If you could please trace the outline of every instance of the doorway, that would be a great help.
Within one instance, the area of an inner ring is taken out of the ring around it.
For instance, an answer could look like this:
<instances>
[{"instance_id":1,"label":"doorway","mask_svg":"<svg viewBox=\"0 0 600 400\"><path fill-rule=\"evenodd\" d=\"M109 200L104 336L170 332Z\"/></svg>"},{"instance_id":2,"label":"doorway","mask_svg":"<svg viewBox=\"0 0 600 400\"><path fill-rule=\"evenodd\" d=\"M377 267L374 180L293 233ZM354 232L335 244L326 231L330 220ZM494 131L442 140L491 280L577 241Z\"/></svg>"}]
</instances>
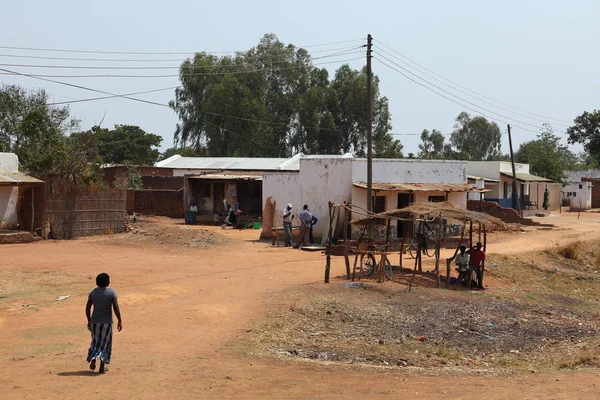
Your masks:
<instances>
[{"instance_id":1,"label":"doorway","mask_svg":"<svg viewBox=\"0 0 600 400\"><path fill-rule=\"evenodd\" d=\"M223 208L223 200L225 196L224 189L225 187L223 183L214 183L213 198L213 207L214 213L224 213L225 211Z\"/></svg>"},{"instance_id":2,"label":"doorway","mask_svg":"<svg viewBox=\"0 0 600 400\"><path fill-rule=\"evenodd\" d=\"M398 220L397 223L397 235L396 233L397 238L403 238L401 237L409 238L411 234L412 226L408 221L404 221ZM400 209L407 207L412 204L413 200L413 193L399 193L398 196L397 208Z\"/></svg>"}]
</instances>

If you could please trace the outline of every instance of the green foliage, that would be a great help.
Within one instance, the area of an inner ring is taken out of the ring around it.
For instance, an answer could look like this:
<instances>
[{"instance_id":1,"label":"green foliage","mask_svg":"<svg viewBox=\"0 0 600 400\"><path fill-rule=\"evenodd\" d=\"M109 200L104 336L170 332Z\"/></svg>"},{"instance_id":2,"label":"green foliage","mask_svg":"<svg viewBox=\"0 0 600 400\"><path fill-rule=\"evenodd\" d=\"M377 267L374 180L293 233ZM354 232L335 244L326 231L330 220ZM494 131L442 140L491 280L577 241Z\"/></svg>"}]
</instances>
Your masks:
<instances>
[{"instance_id":1,"label":"green foliage","mask_svg":"<svg viewBox=\"0 0 600 400\"><path fill-rule=\"evenodd\" d=\"M501 130L495 122L489 122L486 118L479 116L472 118L467 112L461 112L456 119L455 129L451 136L450 143L452 147L446 146L448 157L470 161L475 161L490 160L501 155Z\"/></svg>"},{"instance_id":2,"label":"green foliage","mask_svg":"<svg viewBox=\"0 0 600 400\"><path fill-rule=\"evenodd\" d=\"M1 86L0 91L0 144L2 151L17 153L22 169L39 178L49 181L56 179L65 179L76 185L98 181L99 171L97 149L97 142L92 138L83 139L67 135L73 130L77 128L79 121L71 119L68 108L52 107L47 105L48 95L42 90L30 92L18 86Z\"/></svg>"},{"instance_id":3,"label":"green foliage","mask_svg":"<svg viewBox=\"0 0 600 400\"><path fill-rule=\"evenodd\" d=\"M142 177L135 166L128 165L127 168L127 184L129 189L142 189L143 187L142 181Z\"/></svg>"},{"instance_id":4,"label":"green foliage","mask_svg":"<svg viewBox=\"0 0 600 400\"><path fill-rule=\"evenodd\" d=\"M179 155L183 157L196 157L207 156L206 148L197 149L199 150L189 147L171 147L164 152L161 156L161 160L163 160L173 156L174 155Z\"/></svg>"},{"instance_id":5,"label":"green foliage","mask_svg":"<svg viewBox=\"0 0 600 400\"><path fill-rule=\"evenodd\" d=\"M116 125L115 129L111 130L95 126L89 131L77 133L76 136L95 136L98 142L99 150L99 154L105 163L120 164L145 165L151 165L158 161L160 154L158 148L163 139L159 136L146 132L138 126L124 125Z\"/></svg>"},{"instance_id":6,"label":"green foliage","mask_svg":"<svg viewBox=\"0 0 600 400\"><path fill-rule=\"evenodd\" d=\"M424 129L421 135L421 142L418 146L419 149L418 158L423 159L440 159L444 158L444 154L445 138L443 134L439 131L434 129L430 132L426 129Z\"/></svg>"},{"instance_id":7,"label":"green foliage","mask_svg":"<svg viewBox=\"0 0 600 400\"><path fill-rule=\"evenodd\" d=\"M175 99L170 105L180 118L175 134L175 145L197 149L206 148L207 154L213 156L288 157L298 152L313 154L337 154L352 152L362 156L365 152L366 138L366 72L354 70L347 65L340 67L330 81L328 70L316 68L310 61L310 56L306 50L281 43L275 35L269 34L263 37L255 47L232 56L217 57L206 53L198 53L183 63L180 70L181 88L176 90ZM401 156L402 145L389 134L391 127L388 100L379 95L379 80L374 76L373 87L373 132L374 152L376 156ZM242 71L253 71L246 74Z\"/></svg>"},{"instance_id":8,"label":"green foliage","mask_svg":"<svg viewBox=\"0 0 600 400\"><path fill-rule=\"evenodd\" d=\"M577 156L569 150L567 146L560 144L560 138L554 134L550 124L545 124L536 140L523 143L515 155L515 161L521 163L529 163L531 172L536 175L542 176L555 182L564 182L565 178L565 170L574 169L578 162Z\"/></svg>"},{"instance_id":9,"label":"green foliage","mask_svg":"<svg viewBox=\"0 0 600 400\"><path fill-rule=\"evenodd\" d=\"M569 135L568 142L571 144L578 143L583 145L587 154L586 156L587 162L592 167L597 166L600 161L600 110L595 110L592 112L585 112L574 120L574 125L567 129L567 134Z\"/></svg>"}]
</instances>

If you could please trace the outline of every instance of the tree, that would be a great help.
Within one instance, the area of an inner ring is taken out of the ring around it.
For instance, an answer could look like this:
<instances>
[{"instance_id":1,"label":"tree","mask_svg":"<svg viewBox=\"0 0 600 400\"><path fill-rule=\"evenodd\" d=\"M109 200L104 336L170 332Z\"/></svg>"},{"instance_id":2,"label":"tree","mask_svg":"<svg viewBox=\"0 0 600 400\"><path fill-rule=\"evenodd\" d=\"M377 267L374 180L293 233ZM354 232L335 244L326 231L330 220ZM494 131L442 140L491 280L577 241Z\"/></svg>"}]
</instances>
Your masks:
<instances>
[{"instance_id":1,"label":"tree","mask_svg":"<svg viewBox=\"0 0 600 400\"><path fill-rule=\"evenodd\" d=\"M439 159L444 158L444 151L445 139L443 134L439 131L434 129L430 132L428 130L424 129L421 135L421 142L418 146L419 149L418 158L423 159Z\"/></svg>"},{"instance_id":2,"label":"tree","mask_svg":"<svg viewBox=\"0 0 600 400\"><path fill-rule=\"evenodd\" d=\"M171 147L166 150L161 156L161 161L171 157L175 155L179 155L183 157L199 157L207 155L205 147L199 150L189 147Z\"/></svg>"},{"instance_id":3,"label":"tree","mask_svg":"<svg viewBox=\"0 0 600 400\"><path fill-rule=\"evenodd\" d=\"M288 157L298 152L313 154L340 154L348 152L363 155L366 143L366 70L355 70L346 65L341 66L330 81L328 70L314 67L306 50L281 43L275 35L269 34L263 37L255 47L232 56L218 57L201 52L182 64L180 72L182 87L176 90L175 99L169 103L180 119L175 134L175 144L181 147L206 148L207 154L215 156ZM373 135L375 156L401 156L402 145L389 134L391 127L388 99L379 95L379 78L373 77Z\"/></svg>"},{"instance_id":4,"label":"tree","mask_svg":"<svg viewBox=\"0 0 600 400\"><path fill-rule=\"evenodd\" d=\"M552 127L548 124L544 125L536 139L522 144L515 155L515 161L521 163L526 163L530 164L530 169L533 174L538 175L556 182L564 182L566 176L564 172L570 169L574 169L578 163L577 156L569 150L567 146L560 144L560 138L553 133Z\"/></svg>"},{"instance_id":5,"label":"tree","mask_svg":"<svg viewBox=\"0 0 600 400\"><path fill-rule=\"evenodd\" d=\"M574 125L567 129L568 139L568 144L573 144L577 143L582 144L587 154L586 158L589 164L597 166L600 161L600 110L595 110L592 112L586 112L574 119Z\"/></svg>"},{"instance_id":6,"label":"tree","mask_svg":"<svg viewBox=\"0 0 600 400\"><path fill-rule=\"evenodd\" d=\"M18 86L1 86L0 91L0 145L3 151L16 153L19 158L21 168L32 175L51 183L55 179L65 179L75 185L92 183L99 180L99 168L97 150L97 143L94 138L81 138L68 136L70 132L78 127L78 121L71 118L68 108L48 106L48 97L44 90L28 91Z\"/></svg>"},{"instance_id":7,"label":"tree","mask_svg":"<svg viewBox=\"0 0 600 400\"><path fill-rule=\"evenodd\" d=\"M485 117L479 116L472 118L467 112L461 112L456 119L456 123L452 134L450 140L452 148L448 147L447 150L452 152L460 159L472 161L476 161L489 160L501 154L501 130L495 122L489 122Z\"/></svg>"},{"instance_id":8,"label":"tree","mask_svg":"<svg viewBox=\"0 0 600 400\"><path fill-rule=\"evenodd\" d=\"M163 139L160 136L146 132L138 126L124 125L115 125L115 129L111 130L97 126L88 131L74 134L78 136L96 136L99 148L99 154L105 163L136 165L151 165L158 161L160 154L158 148Z\"/></svg>"}]
</instances>

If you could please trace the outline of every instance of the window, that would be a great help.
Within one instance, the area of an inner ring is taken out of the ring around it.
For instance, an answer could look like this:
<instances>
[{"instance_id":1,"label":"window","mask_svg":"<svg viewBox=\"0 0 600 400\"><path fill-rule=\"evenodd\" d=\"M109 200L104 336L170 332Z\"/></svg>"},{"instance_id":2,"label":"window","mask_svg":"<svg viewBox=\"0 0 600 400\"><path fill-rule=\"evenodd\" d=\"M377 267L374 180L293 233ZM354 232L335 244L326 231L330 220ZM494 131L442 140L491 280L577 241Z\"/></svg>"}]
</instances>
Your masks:
<instances>
[{"instance_id":1,"label":"window","mask_svg":"<svg viewBox=\"0 0 600 400\"><path fill-rule=\"evenodd\" d=\"M373 196L373 212L376 213L381 213L385 211L386 209L386 197L384 196Z\"/></svg>"},{"instance_id":2,"label":"window","mask_svg":"<svg viewBox=\"0 0 600 400\"><path fill-rule=\"evenodd\" d=\"M428 202L445 202L446 200L446 196L429 196L428 198Z\"/></svg>"},{"instance_id":3,"label":"window","mask_svg":"<svg viewBox=\"0 0 600 400\"><path fill-rule=\"evenodd\" d=\"M584 186L580 184L579 187L579 189L582 189L583 187Z\"/></svg>"}]
</instances>

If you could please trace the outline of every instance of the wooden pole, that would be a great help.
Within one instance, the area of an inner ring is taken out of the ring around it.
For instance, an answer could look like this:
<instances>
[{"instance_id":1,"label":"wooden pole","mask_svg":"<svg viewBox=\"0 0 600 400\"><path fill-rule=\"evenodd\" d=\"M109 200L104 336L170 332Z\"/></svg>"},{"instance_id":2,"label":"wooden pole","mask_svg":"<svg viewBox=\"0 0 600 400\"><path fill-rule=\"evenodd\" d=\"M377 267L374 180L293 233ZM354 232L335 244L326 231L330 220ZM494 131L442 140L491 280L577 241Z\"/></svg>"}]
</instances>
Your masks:
<instances>
[{"instance_id":1,"label":"wooden pole","mask_svg":"<svg viewBox=\"0 0 600 400\"><path fill-rule=\"evenodd\" d=\"M373 116L372 95L372 68L371 64L372 56L372 36L368 33L367 40L366 63L366 93L367 113L366 117L367 133L367 209L369 212L373 212L372 183L372 133L373 127L372 120ZM368 228L368 236L373 239L373 227L371 223Z\"/></svg>"},{"instance_id":2,"label":"wooden pole","mask_svg":"<svg viewBox=\"0 0 600 400\"><path fill-rule=\"evenodd\" d=\"M485 226L484 224L483 231L484 229L483 238L483 252L486 253L487 247L487 234L485 230ZM484 287L483 286L483 278L485 270L485 260L483 260L481 266L482 271L481 272L481 282L479 282L480 286Z\"/></svg>"},{"instance_id":3,"label":"wooden pole","mask_svg":"<svg viewBox=\"0 0 600 400\"><path fill-rule=\"evenodd\" d=\"M35 188L33 185L31 189L32 190L31 203L31 233L34 234L34 228L35 208Z\"/></svg>"},{"instance_id":4,"label":"wooden pole","mask_svg":"<svg viewBox=\"0 0 600 400\"><path fill-rule=\"evenodd\" d=\"M399 253L399 266L402 271L403 268L403 254L405 242L405 236L403 231L402 236L402 240Z\"/></svg>"},{"instance_id":5,"label":"wooden pole","mask_svg":"<svg viewBox=\"0 0 600 400\"><path fill-rule=\"evenodd\" d=\"M481 242L482 238L482 226L481 222L479 222L478 229L478 242Z\"/></svg>"},{"instance_id":6,"label":"wooden pole","mask_svg":"<svg viewBox=\"0 0 600 400\"><path fill-rule=\"evenodd\" d=\"M410 293L414 279L416 275L418 264L420 256L421 247L420 244L417 244L417 255L415 259L415 262L412 276L409 282L409 287L408 292Z\"/></svg>"},{"instance_id":7,"label":"wooden pole","mask_svg":"<svg viewBox=\"0 0 600 400\"><path fill-rule=\"evenodd\" d=\"M516 171L514 157L513 148L512 144L511 129L510 125L507 125L508 127L509 146L510 152L511 161L513 177L513 207L521 214L519 198L518 193L518 189Z\"/></svg>"},{"instance_id":8,"label":"wooden pole","mask_svg":"<svg viewBox=\"0 0 600 400\"><path fill-rule=\"evenodd\" d=\"M469 251L471 252L473 248L473 222L471 219L469 222ZM468 274L467 278L468 282L468 288L471 289L472 287L472 272L470 266L469 266L468 270Z\"/></svg>"},{"instance_id":9,"label":"wooden pole","mask_svg":"<svg viewBox=\"0 0 600 400\"><path fill-rule=\"evenodd\" d=\"M436 244L436 253L435 268L437 280L437 287L439 288L441 287L440 274L440 265L439 265L441 253L442 228L442 214L440 211L439 215L438 228Z\"/></svg>"},{"instance_id":10,"label":"wooden pole","mask_svg":"<svg viewBox=\"0 0 600 400\"><path fill-rule=\"evenodd\" d=\"M330 277L331 257L332 227L331 228L333 218L332 211L333 205L330 201L329 204L329 221L330 227L328 235L327 248L326 257L326 261L325 276L324 281L325 283L329 283Z\"/></svg>"},{"instance_id":11,"label":"wooden pole","mask_svg":"<svg viewBox=\"0 0 600 400\"><path fill-rule=\"evenodd\" d=\"M389 246L390 231L391 221L390 219L387 219L386 224L386 243L383 251L381 257L379 268L379 277L378 282L382 284L385 280L385 275L384 271L387 259L387 253Z\"/></svg>"},{"instance_id":12,"label":"wooden pole","mask_svg":"<svg viewBox=\"0 0 600 400\"><path fill-rule=\"evenodd\" d=\"M351 279L350 267L350 263L348 253L349 248L348 235L348 226L350 219L350 214L347 207L346 209L345 207L345 212L346 220L344 223L343 229L344 245L344 255L347 277L347 279Z\"/></svg>"}]
</instances>

